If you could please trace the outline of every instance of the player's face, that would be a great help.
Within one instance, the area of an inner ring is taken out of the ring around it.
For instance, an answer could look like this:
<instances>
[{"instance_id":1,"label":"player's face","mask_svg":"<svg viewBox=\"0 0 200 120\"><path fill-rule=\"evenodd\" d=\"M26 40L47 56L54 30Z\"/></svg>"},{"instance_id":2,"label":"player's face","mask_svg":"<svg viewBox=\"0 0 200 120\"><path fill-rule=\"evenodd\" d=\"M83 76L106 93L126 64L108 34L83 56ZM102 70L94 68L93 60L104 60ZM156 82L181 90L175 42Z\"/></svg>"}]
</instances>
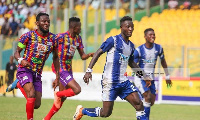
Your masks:
<instances>
[{"instance_id":1,"label":"player's face","mask_svg":"<svg viewBox=\"0 0 200 120\"><path fill-rule=\"evenodd\" d=\"M44 15L40 16L39 22L38 20L36 23L36 24L40 30L44 33L48 33L49 31L50 24L50 20L48 16Z\"/></svg>"},{"instance_id":2,"label":"player's face","mask_svg":"<svg viewBox=\"0 0 200 120\"><path fill-rule=\"evenodd\" d=\"M127 37L131 37L132 35L133 29L134 31L134 26L132 21L124 21L121 26L121 30L122 34L123 34Z\"/></svg>"},{"instance_id":3,"label":"player's face","mask_svg":"<svg viewBox=\"0 0 200 120\"><path fill-rule=\"evenodd\" d=\"M145 37L146 41L150 43L154 43L156 36L155 38L155 34L154 31L148 31L145 35Z\"/></svg>"},{"instance_id":4,"label":"player's face","mask_svg":"<svg viewBox=\"0 0 200 120\"><path fill-rule=\"evenodd\" d=\"M81 32L81 22L76 22L74 28L73 32L77 34L75 35L79 35Z\"/></svg>"}]
</instances>

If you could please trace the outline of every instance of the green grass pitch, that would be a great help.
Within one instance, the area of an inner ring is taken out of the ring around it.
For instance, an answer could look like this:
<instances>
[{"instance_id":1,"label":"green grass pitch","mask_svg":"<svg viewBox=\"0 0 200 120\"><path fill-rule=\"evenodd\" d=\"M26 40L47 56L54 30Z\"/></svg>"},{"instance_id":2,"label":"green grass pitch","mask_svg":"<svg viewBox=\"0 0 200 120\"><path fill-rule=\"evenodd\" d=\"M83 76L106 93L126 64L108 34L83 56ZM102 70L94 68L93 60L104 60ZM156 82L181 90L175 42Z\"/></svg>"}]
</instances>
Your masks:
<instances>
[{"instance_id":1,"label":"green grass pitch","mask_svg":"<svg viewBox=\"0 0 200 120\"><path fill-rule=\"evenodd\" d=\"M199 114L200 108L199 106L179 105L157 104L152 107L150 119L153 120L190 120L195 119L195 120L199 119ZM9 97L0 97L0 120L26 120L26 116L25 107L26 102L25 98ZM81 104L85 107L95 107L99 106L100 107L102 106L102 102L88 101L68 100L66 100L59 112L53 116L52 120L72 120L72 117L75 111L77 105ZM115 103L112 115L109 117L105 119L107 120L136 120L135 115L135 110L129 103L125 102L115 102ZM34 111L34 120L42 120L43 117L47 114L51 107L53 102L53 99L42 99L42 103L40 108ZM92 118L85 116L83 116L82 120L101 120L106 118Z\"/></svg>"}]
</instances>

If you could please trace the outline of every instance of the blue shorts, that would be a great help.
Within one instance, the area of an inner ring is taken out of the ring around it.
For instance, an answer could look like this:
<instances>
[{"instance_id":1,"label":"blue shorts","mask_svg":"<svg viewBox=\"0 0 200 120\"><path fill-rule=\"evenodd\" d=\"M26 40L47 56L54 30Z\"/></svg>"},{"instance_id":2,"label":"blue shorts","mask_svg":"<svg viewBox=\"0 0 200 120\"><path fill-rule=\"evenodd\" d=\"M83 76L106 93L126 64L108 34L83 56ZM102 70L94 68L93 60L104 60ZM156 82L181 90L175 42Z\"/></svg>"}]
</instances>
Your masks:
<instances>
[{"instance_id":1,"label":"blue shorts","mask_svg":"<svg viewBox=\"0 0 200 120\"><path fill-rule=\"evenodd\" d=\"M124 99L130 94L134 92L138 92L137 91L134 85L128 80L126 81L125 81L121 83L107 83L106 81L102 81L102 100L105 101L115 101L118 96L122 99Z\"/></svg>"},{"instance_id":2,"label":"blue shorts","mask_svg":"<svg viewBox=\"0 0 200 120\"><path fill-rule=\"evenodd\" d=\"M61 71L60 74L60 81L63 86L66 86L70 81L74 79L73 76L72 72L65 71Z\"/></svg>"},{"instance_id":3,"label":"blue shorts","mask_svg":"<svg viewBox=\"0 0 200 120\"><path fill-rule=\"evenodd\" d=\"M151 86L147 88L146 86L145 88L146 83L143 79L136 77L135 78L134 83L136 87L137 87L141 94L142 94L147 91L150 90L152 94L156 95L156 89L155 85L154 81L155 80L151 81Z\"/></svg>"}]
</instances>

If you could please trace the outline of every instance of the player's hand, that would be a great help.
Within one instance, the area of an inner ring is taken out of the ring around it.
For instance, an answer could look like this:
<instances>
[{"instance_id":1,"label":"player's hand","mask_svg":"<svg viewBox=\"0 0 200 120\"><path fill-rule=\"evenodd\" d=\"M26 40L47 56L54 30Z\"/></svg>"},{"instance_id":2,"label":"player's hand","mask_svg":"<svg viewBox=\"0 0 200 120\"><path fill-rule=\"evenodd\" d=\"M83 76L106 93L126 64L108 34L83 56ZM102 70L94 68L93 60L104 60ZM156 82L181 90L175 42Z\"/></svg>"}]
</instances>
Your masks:
<instances>
[{"instance_id":1,"label":"player's hand","mask_svg":"<svg viewBox=\"0 0 200 120\"><path fill-rule=\"evenodd\" d=\"M147 88L151 86L151 83L152 79L148 76L146 77L144 77L144 79L146 83L145 87L147 87Z\"/></svg>"},{"instance_id":2,"label":"player's hand","mask_svg":"<svg viewBox=\"0 0 200 120\"><path fill-rule=\"evenodd\" d=\"M89 53L89 55L88 53L89 57L93 57L94 53Z\"/></svg>"},{"instance_id":3,"label":"player's hand","mask_svg":"<svg viewBox=\"0 0 200 120\"><path fill-rule=\"evenodd\" d=\"M54 89L55 92L56 87L59 86L59 78L57 78L53 81L52 86Z\"/></svg>"},{"instance_id":4,"label":"player's hand","mask_svg":"<svg viewBox=\"0 0 200 120\"><path fill-rule=\"evenodd\" d=\"M89 78L92 82L92 76L91 72L86 72L83 78L83 79L85 83L89 84Z\"/></svg>"},{"instance_id":5,"label":"player's hand","mask_svg":"<svg viewBox=\"0 0 200 120\"><path fill-rule=\"evenodd\" d=\"M32 67L30 63L26 60L22 60L21 63L22 66L27 67Z\"/></svg>"},{"instance_id":6,"label":"player's hand","mask_svg":"<svg viewBox=\"0 0 200 120\"><path fill-rule=\"evenodd\" d=\"M172 87L172 81L170 79L166 79L167 88L168 87Z\"/></svg>"}]
</instances>

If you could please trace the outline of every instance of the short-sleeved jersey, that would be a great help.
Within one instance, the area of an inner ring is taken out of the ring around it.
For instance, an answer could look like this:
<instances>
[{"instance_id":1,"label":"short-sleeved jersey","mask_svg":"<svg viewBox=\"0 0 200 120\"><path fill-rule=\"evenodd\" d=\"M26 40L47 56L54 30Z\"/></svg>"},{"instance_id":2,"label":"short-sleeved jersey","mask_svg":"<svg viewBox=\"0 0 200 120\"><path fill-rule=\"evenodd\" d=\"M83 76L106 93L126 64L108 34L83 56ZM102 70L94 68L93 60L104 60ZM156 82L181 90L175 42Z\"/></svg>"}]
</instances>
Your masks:
<instances>
[{"instance_id":1,"label":"short-sleeved jersey","mask_svg":"<svg viewBox=\"0 0 200 120\"><path fill-rule=\"evenodd\" d=\"M28 67L27 68L32 70L33 71L39 73L37 74L42 74L43 67L50 53L54 50L58 49L58 41L55 34L48 32L50 33L46 36L41 36L36 30L34 31L30 31L24 34L20 37L19 42L25 45L25 52L24 50L23 58L29 62L31 63L32 68ZM23 66L19 64L19 67L23 67Z\"/></svg>"},{"instance_id":2,"label":"short-sleeved jersey","mask_svg":"<svg viewBox=\"0 0 200 120\"><path fill-rule=\"evenodd\" d=\"M78 49L84 48L82 41L82 39L80 35L78 35L74 38L71 37L68 31L67 32L60 34L59 35L59 42L58 53L60 61L60 71L67 71L72 72L72 61L74 54L77 48Z\"/></svg>"},{"instance_id":3,"label":"short-sleeved jersey","mask_svg":"<svg viewBox=\"0 0 200 120\"><path fill-rule=\"evenodd\" d=\"M100 48L104 51L102 52L107 52L106 62L104 68L103 76L103 80L108 80L105 82L114 83L121 83L129 79L124 75L126 71L129 59L133 59L134 48L134 44L130 41L126 42L123 38L121 34L111 37L109 37L101 46Z\"/></svg>"},{"instance_id":4,"label":"short-sleeved jersey","mask_svg":"<svg viewBox=\"0 0 200 120\"><path fill-rule=\"evenodd\" d=\"M164 54L162 46L158 44L154 43L152 48L146 48L145 44L142 45L137 48L136 49L134 52L134 62L138 63L140 64L138 64L140 68L142 68L145 72L146 73L152 76L150 77L153 77L154 72L157 59L158 55L160 58L160 59L164 59Z\"/></svg>"}]
</instances>

